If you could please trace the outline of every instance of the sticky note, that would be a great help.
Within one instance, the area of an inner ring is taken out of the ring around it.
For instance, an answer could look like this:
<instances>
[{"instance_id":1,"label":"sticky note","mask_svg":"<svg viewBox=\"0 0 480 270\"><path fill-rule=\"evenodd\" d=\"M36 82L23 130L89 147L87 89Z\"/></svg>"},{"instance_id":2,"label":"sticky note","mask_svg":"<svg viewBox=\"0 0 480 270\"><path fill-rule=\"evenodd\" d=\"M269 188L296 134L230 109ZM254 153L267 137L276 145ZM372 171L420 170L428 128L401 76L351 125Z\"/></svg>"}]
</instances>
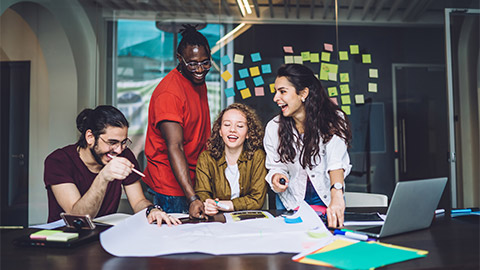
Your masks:
<instances>
[{"instance_id":1,"label":"sticky note","mask_svg":"<svg viewBox=\"0 0 480 270\"><path fill-rule=\"evenodd\" d=\"M253 79L255 86L259 86L264 84L264 80L263 80L262 76L257 76L259 77L254 77Z\"/></svg>"},{"instance_id":2,"label":"sticky note","mask_svg":"<svg viewBox=\"0 0 480 270\"><path fill-rule=\"evenodd\" d=\"M327 88L328 94L331 97L337 96L338 94L337 87L329 87Z\"/></svg>"},{"instance_id":3,"label":"sticky note","mask_svg":"<svg viewBox=\"0 0 480 270\"><path fill-rule=\"evenodd\" d=\"M60 230L41 230L34 233L30 234L30 239L41 240L46 240L47 236L54 235L52 234L62 233L62 231Z\"/></svg>"},{"instance_id":4,"label":"sticky note","mask_svg":"<svg viewBox=\"0 0 480 270\"><path fill-rule=\"evenodd\" d=\"M303 222L302 218L299 216L295 218L284 217L284 219L285 223L292 224L300 223Z\"/></svg>"},{"instance_id":5,"label":"sticky note","mask_svg":"<svg viewBox=\"0 0 480 270\"><path fill-rule=\"evenodd\" d=\"M325 232L321 232L309 231L307 233L310 237L315 238L323 238L328 236L329 235Z\"/></svg>"},{"instance_id":6,"label":"sticky note","mask_svg":"<svg viewBox=\"0 0 480 270\"><path fill-rule=\"evenodd\" d=\"M350 95L342 95L341 97L341 101L343 105L347 105L351 104L351 100Z\"/></svg>"},{"instance_id":7,"label":"sticky note","mask_svg":"<svg viewBox=\"0 0 480 270\"><path fill-rule=\"evenodd\" d=\"M254 88L255 92L255 96L264 96L264 87L256 87Z\"/></svg>"},{"instance_id":8,"label":"sticky note","mask_svg":"<svg viewBox=\"0 0 480 270\"><path fill-rule=\"evenodd\" d=\"M350 106L348 105L344 105L346 106L341 106L342 111L346 112L345 113L345 114L350 115L351 115L351 113Z\"/></svg>"},{"instance_id":9,"label":"sticky note","mask_svg":"<svg viewBox=\"0 0 480 270\"><path fill-rule=\"evenodd\" d=\"M333 45L328 43L324 43L324 50L327 51L333 52Z\"/></svg>"},{"instance_id":10,"label":"sticky note","mask_svg":"<svg viewBox=\"0 0 480 270\"><path fill-rule=\"evenodd\" d=\"M275 86L274 88L275 84L273 83L272 83L268 86L270 87L270 91L271 93L275 93Z\"/></svg>"},{"instance_id":11,"label":"sticky note","mask_svg":"<svg viewBox=\"0 0 480 270\"><path fill-rule=\"evenodd\" d=\"M370 64L371 62L371 55L369 54L362 54L362 63L366 64Z\"/></svg>"},{"instance_id":12,"label":"sticky note","mask_svg":"<svg viewBox=\"0 0 480 270\"><path fill-rule=\"evenodd\" d=\"M353 54L359 54L359 46L357 45L350 45L350 53Z\"/></svg>"},{"instance_id":13,"label":"sticky note","mask_svg":"<svg viewBox=\"0 0 480 270\"><path fill-rule=\"evenodd\" d=\"M363 104L365 103L364 99L364 95L362 94L358 94L356 95L355 96L355 103L358 104Z\"/></svg>"},{"instance_id":14,"label":"sticky note","mask_svg":"<svg viewBox=\"0 0 480 270\"><path fill-rule=\"evenodd\" d=\"M302 61L310 61L310 52L308 51L304 51L306 52L301 52Z\"/></svg>"},{"instance_id":15,"label":"sticky note","mask_svg":"<svg viewBox=\"0 0 480 270\"><path fill-rule=\"evenodd\" d=\"M335 73L328 73L328 79L331 81L337 81L337 74Z\"/></svg>"},{"instance_id":16,"label":"sticky note","mask_svg":"<svg viewBox=\"0 0 480 270\"><path fill-rule=\"evenodd\" d=\"M260 75L260 71L258 66L253 66L255 67L250 67L250 69L249 70L252 77Z\"/></svg>"},{"instance_id":17,"label":"sticky note","mask_svg":"<svg viewBox=\"0 0 480 270\"><path fill-rule=\"evenodd\" d=\"M232 76L228 70L226 70L226 71L222 73L221 77L222 77L224 81L227 81L231 79L232 77Z\"/></svg>"},{"instance_id":18,"label":"sticky note","mask_svg":"<svg viewBox=\"0 0 480 270\"><path fill-rule=\"evenodd\" d=\"M221 63L224 65L226 65L231 63L231 61L228 55L226 55L221 58Z\"/></svg>"},{"instance_id":19,"label":"sticky note","mask_svg":"<svg viewBox=\"0 0 480 270\"><path fill-rule=\"evenodd\" d=\"M347 73L340 73L340 82L349 82L349 74Z\"/></svg>"},{"instance_id":20,"label":"sticky note","mask_svg":"<svg viewBox=\"0 0 480 270\"><path fill-rule=\"evenodd\" d=\"M241 64L243 64L244 60L244 56L239 54L235 54L234 57L234 63Z\"/></svg>"},{"instance_id":21,"label":"sticky note","mask_svg":"<svg viewBox=\"0 0 480 270\"><path fill-rule=\"evenodd\" d=\"M350 93L349 85L347 84L342 84L338 87L340 87L340 93L342 94L346 94Z\"/></svg>"},{"instance_id":22,"label":"sticky note","mask_svg":"<svg viewBox=\"0 0 480 270\"><path fill-rule=\"evenodd\" d=\"M236 82L237 89L242 89L246 88L246 84L244 80L241 80Z\"/></svg>"},{"instance_id":23,"label":"sticky note","mask_svg":"<svg viewBox=\"0 0 480 270\"><path fill-rule=\"evenodd\" d=\"M252 53L251 56L250 54L252 62L257 62L262 60L261 56L259 52L255 53Z\"/></svg>"},{"instance_id":24,"label":"sticky note","mask_svg":"<svg viewBox=\"0 0 480 270\"><path fill-rule=\"evenodd\" d=\"M247 87L246 89L240 90L240 92L243 100L244 99L251 97L251 93L249 89Z\"/></svg>"},{"instance_id":25,"label":"sticky note","mask_svg":"<svg viewBox=\"0 0 480 270\"><path fill-rule=\"evenodd\" d=\"M224 90L225 92L226 97L230 97L235 96L234 88L232 87L228 88L227 88Z\"/></svg>"},{"instance_id":26,"label":"sticky note","mask_svg":"<svg viewBox=\"0 0 480 270\"><path fill-rule=\"evenodd\" d=\"M238 69L239 77L242 79L249 77L249 73L247 68L244 68L239 70Z\"/></svg>"},{"instance_id":27,"label":"sticky note","mask_svg":"<svg viewBox=\"0 0 480 270\"><path fill-rule=\"evenodd\" d=\"M289 56L285 56L284 59L285 64L290 64L294 63L294 57L291 55L287 55Z\"/></svg>"},{"instance_id":28,"label":"sticky note","mask_svg":"<svg viewBox=\"0 0 480 270\"><path fill-rule=\"evenodd\" d=\"M317 63L321 62L318 60L320 59L319 57L319 53L310 53L310 59L311 63Z\"/></svg>"},{"instance_id":29,"label":"sticky note","mask_svg":"<svg viewBox=\"0 0 480 270\"><path fill-rule=\"evenodd\" d=\"M283 46L283 49L285 53L293 53L293 47L291 46Z\"/></svg>"},{"instance_id":30,"label":"sticky note","mask_svg":"<svg viewBox=\"0 0 480 270\"><path fill-rule=\"evenodd\" d=\"M327 52L322 52L321 56L321 60L324 62L330 62L331 53Z\"/></svg>"},{"instance_id":31,"label":"sticky note","mask_svg":"<svg viewBox=\"0 0 480 270\"><path fill-rule=\"evenodd\" d=\"M375 83L368 83L368 91L371 92L377 92L377 84Z\"/></svg>"},{"instance_id":32,"label":"sticky note","mask_svg":"<svg viewBox=\"0 0 480 270\"><path fill-rule=\"evenodd\" d=\"M330 97L330 100L336 105L338 105L338 101L336 97Z\"/></svg>"},{"instance_id":33,"label":"sticky note","mask_svg":"<svg viewBox=\"0 0 480 270\"><path fill-rule=\"evenodd\" d=\"M339 51L339 60L344 61L345 61L349 60L348 53L347 51Z\"/></svg>"},{"instance_id":34,"label":"sticky note","mask_svg":"<svg viewBox=\"0 0 480 270\"><path fill-rule=\"evenodd\" d=\"M369 70L369 77L372 78L378 78L378 69L374 69L372 68L370 69Z\"/></svg>"},{"instance_id":35,"label":"sticky note","mask_svg":"<svg viewBox=\"0 0 480 270\"><path fill-rule=\"evenodd\" d=\"M335 64L321 63L320 71L320 75L319 79L322 80L328 80L328 73L337 73L338 71L338 65Z\"/></svg>"},{"instance_id":36,"label":"sticky note","mask_svg":"<svg viewBox=\"0 0 480 270\"><path fill-rule=\"evenodd\" d=\"M261 65L261 69L263 74L267 74L272 72L271 67L271 65L269 64L263 64L265 65Z\"/></svg>"},{"instance_id":37,"label":"sticky note","mask_svg":"<svg viewBox=\"0 0 480 270\"><path fill-rule=\"evenodd\" d=\"M68 242L66 241L77 239L79 234L78 233L74 233L60 232L62 233L58 233L47 236L46 241L64 242Z\"/></svg>"},{"instance_id":38,"label":"sticky note","mask_svg":"<svg viewBox=\"0 0 480 270\"><path fill-rule=\"evenodd\" d=\"M298 56L294 56L294 63L299 64L303 64L302 56L300 55Z\"/></svg>"}]
</instances>

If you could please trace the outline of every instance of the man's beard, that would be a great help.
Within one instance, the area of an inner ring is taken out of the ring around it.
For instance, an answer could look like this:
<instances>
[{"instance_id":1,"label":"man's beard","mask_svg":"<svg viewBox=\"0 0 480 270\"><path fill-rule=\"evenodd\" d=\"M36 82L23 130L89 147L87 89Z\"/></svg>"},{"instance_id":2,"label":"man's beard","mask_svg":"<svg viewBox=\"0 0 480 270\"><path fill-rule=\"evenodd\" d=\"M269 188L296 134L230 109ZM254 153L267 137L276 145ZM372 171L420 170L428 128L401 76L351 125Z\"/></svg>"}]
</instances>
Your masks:
<instances>
[{"instance_id":1,"label":"man's beard","mask_svg":"<svg viewBox=\"0 0 480 270\"><path fill-rule=\"evenodd\" d=\"M97 146L97 141L96 141L93 147L90 148L90 151L95 160L99 165L104 166L105 166L105 165L102 160L101 156L95 151L95 149ZM106 153L102 154L103 155Z\"/></svg>"}]
</instances>

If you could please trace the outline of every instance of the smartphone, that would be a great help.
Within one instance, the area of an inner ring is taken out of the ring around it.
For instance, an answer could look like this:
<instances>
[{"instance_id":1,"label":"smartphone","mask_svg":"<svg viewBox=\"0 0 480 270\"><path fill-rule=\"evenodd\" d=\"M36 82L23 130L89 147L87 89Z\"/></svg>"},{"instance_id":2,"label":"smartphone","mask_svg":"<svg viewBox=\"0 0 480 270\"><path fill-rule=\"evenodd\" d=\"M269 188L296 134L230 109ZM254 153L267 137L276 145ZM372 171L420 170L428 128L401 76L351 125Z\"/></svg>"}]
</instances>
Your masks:
<instances>
[{"instance_id":1,"label":"smartphone","mask_svg":"<svg viewBox=\"0 0 480 270\"><path fill-rule=\"evenodd\" d=\"M60 214L63 220L65 221L67 228L70 228L78 230L84 229L89 230L94 230L96 226L92 221L89 215L78 215L63 213Z\"/></svg>"}]
</instances>

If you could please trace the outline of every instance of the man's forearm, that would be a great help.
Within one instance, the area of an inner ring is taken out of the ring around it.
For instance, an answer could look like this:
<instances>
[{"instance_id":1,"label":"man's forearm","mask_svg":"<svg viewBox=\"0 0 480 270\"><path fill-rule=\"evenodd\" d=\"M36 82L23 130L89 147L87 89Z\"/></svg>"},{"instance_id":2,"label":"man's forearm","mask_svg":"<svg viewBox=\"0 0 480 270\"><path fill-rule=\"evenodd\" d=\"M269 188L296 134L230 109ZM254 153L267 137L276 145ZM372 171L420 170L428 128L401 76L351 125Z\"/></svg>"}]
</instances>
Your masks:
<instances>
[{"instance_id":1,"label":"man's forearm","mask_svg":"<svg viewBox=\"0 0 480 270\"><path fill-rule=\"evenodd\" d=\"M191 197L195 194L190 177L188 165L186 159L185 154L182 147L177 145L173 145L168 147L168 154L169 160L174 176L184 192L185 196L187 199Z\"/></svg>"},{"instance_id":2,"label":"man's forearm","mask_svg":"<svg viewBox=\"0 0 480 270\"><path fill-rule=\"evenodd\" d=\"M71 213L73 214L90 215L93 219L97 215L103 202L108 184L109 183L102 179L100 175L97 176L88 191L72 206Z\"/></svg>"}]
</instances>

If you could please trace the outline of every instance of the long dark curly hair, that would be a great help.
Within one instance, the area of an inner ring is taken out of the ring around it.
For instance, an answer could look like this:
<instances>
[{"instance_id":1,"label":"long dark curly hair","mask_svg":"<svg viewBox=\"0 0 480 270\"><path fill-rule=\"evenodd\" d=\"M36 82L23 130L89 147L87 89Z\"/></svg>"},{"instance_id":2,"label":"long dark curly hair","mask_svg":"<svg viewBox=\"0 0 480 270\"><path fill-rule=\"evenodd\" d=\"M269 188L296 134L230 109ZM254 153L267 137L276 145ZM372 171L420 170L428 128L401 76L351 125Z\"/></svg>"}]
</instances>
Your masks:
<instances>
[{"instance_id":1,"label":"long dark curly hair","mask_svg":"<svg viewBox=\"0 0 480 270\"><path fill-rule=\"evenodd\" d=\"M345 113L339 107L331 101L320 82L309 68L303 65L297 64L287 64L280 67L277 73L277 77L284 77L295 87L297 95L305 88L309 88L309 93L304 102L305 110L305 116L303 142L303 146L300 150L299 160L302 167L311 169L316 165L312 163L316 156L320 161L320 139L324 144L330 141L333 135L337 135L344 140L348 147L352 138L350 124ZM296 155L295 147L301 147L291 142L299 142L300 138L293 132L296 127L293 117L285 117L280 113L279 122L279 128L278 133L280 140L278 151L281 163L293 162Z\"/></svg>"},{"instance_id":2,"label":"long dark curly hair","mask_svg":"<svg viewBox=\"0 0 480 270\"><path fill-rule=\"evenodd\" d=\"M248 137L245 141L243 145L243 151L246 153L247 159L251 159L253 156L256 150L263 148L263 139L264 133L262 124L254 110L250 107L244 104L240 103L233 103L223 110L218 116L213 125L211 137L207 140L207 150L209 150L211 156L217 160L221 157L224 152L225 146L224 142L220 134L221 125L223 116L227 111L235 109L239 111L246 117L247 123L247 133Z\"/></svg>"}]
</instances>

